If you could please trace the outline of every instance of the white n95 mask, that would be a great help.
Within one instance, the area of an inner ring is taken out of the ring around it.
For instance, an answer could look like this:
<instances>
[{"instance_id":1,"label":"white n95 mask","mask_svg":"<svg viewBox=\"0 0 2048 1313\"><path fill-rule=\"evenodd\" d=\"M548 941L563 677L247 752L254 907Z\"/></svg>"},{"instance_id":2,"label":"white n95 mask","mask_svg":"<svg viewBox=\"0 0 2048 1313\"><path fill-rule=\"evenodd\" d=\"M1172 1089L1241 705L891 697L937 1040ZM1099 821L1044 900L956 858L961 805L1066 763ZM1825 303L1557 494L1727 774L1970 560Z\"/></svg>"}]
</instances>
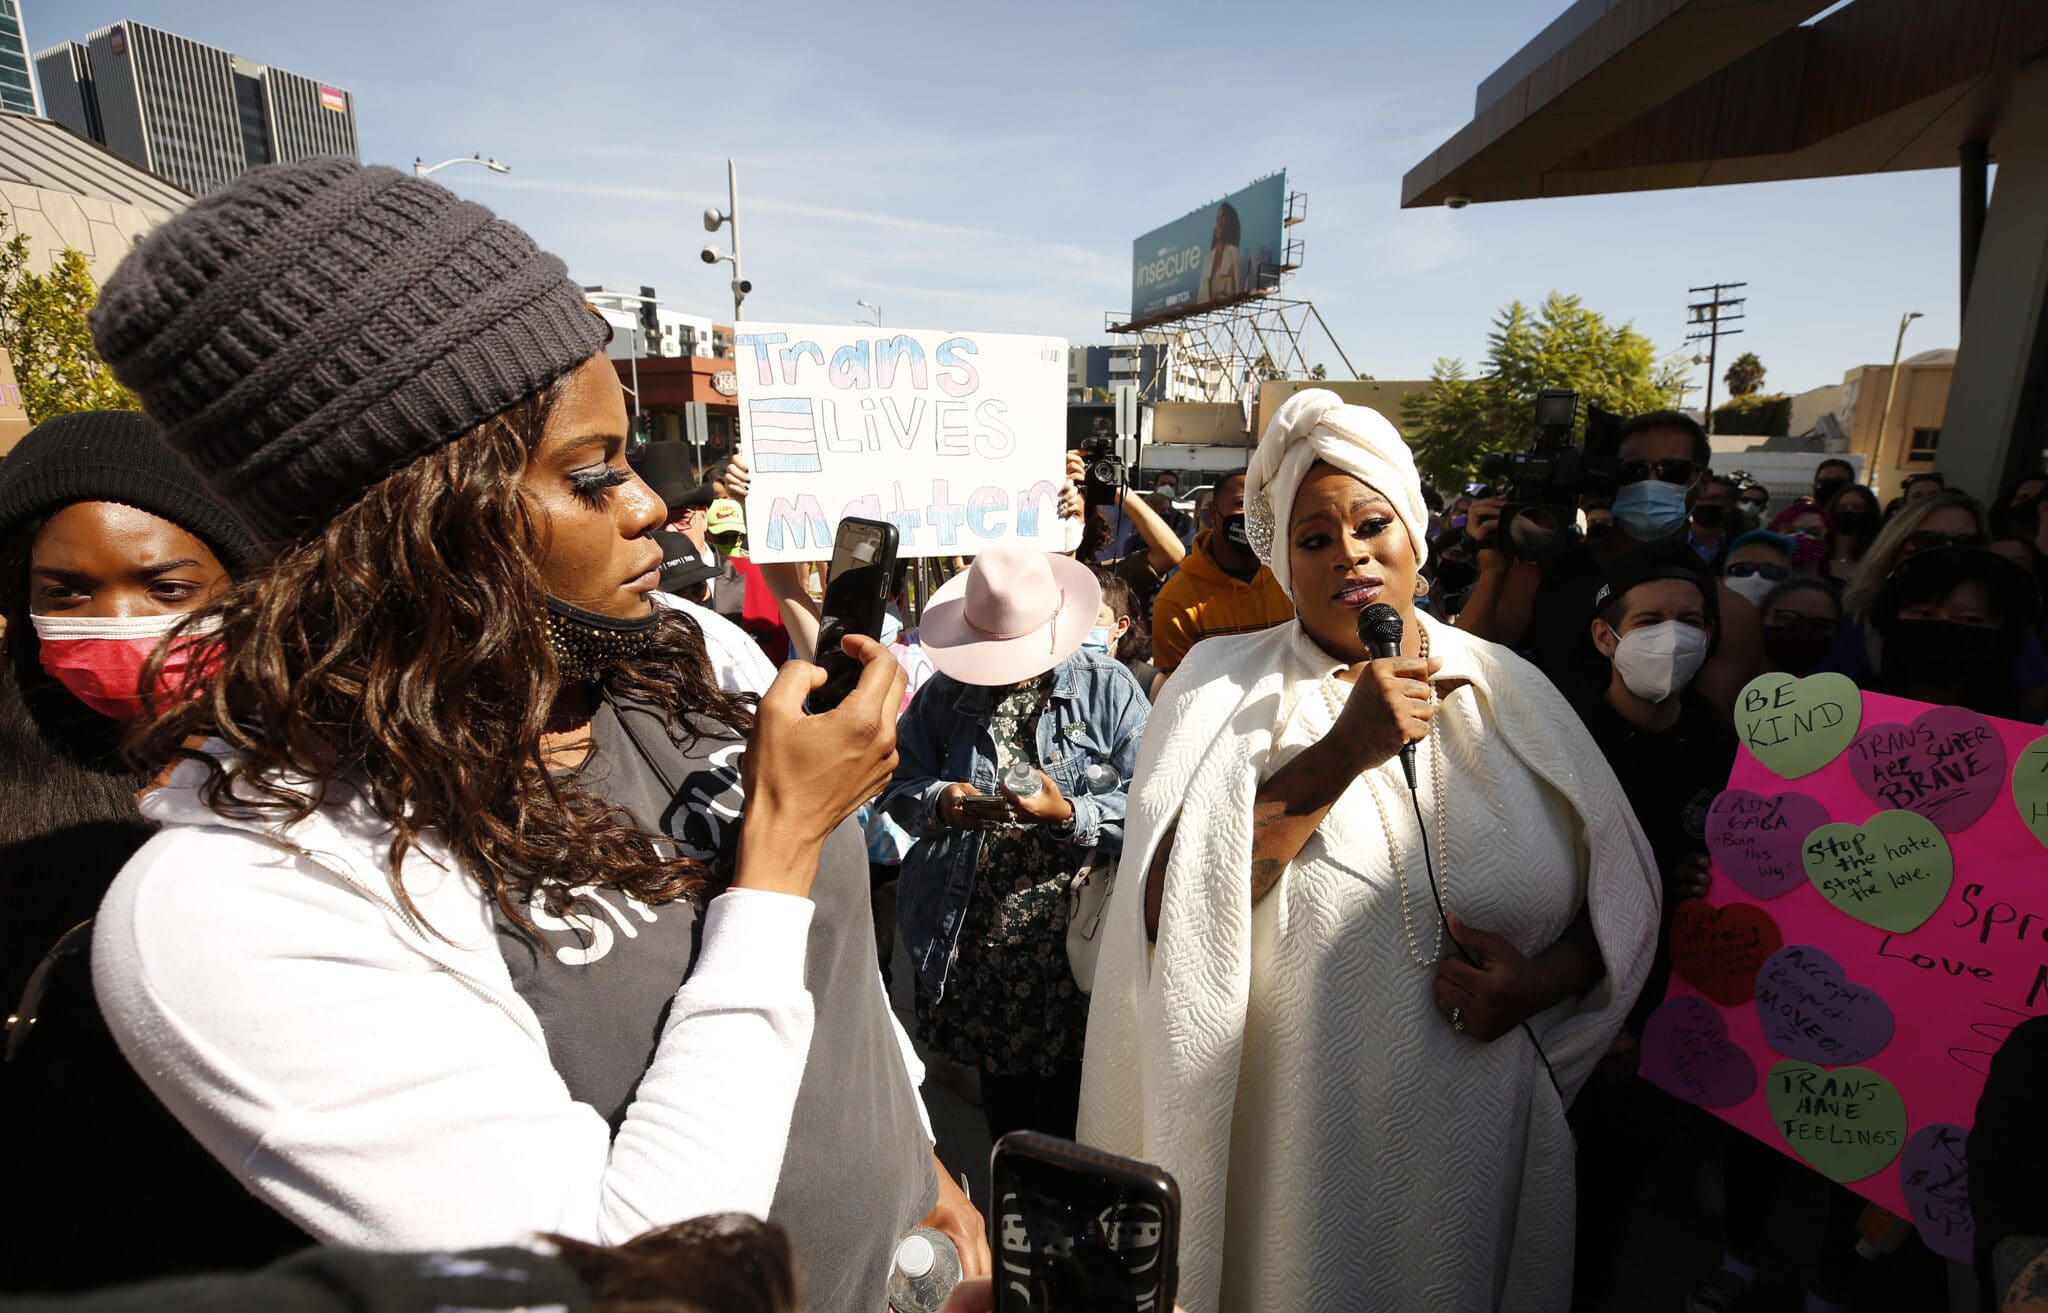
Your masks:
<instances>
[{"instance_id":1,"label":"white n95 mask","mask_svg":"<svg viewBox=\"0 0 2048 1313\"><path fill-rule=\"evenodd\" d=\"M1621 638L1613 659L1614 667L1631 693L1650 702L1663 702L1689 686L1706 659L1709 640L1707 632L1676 619L1626 633Z\"/></svg>"}]
</instances>

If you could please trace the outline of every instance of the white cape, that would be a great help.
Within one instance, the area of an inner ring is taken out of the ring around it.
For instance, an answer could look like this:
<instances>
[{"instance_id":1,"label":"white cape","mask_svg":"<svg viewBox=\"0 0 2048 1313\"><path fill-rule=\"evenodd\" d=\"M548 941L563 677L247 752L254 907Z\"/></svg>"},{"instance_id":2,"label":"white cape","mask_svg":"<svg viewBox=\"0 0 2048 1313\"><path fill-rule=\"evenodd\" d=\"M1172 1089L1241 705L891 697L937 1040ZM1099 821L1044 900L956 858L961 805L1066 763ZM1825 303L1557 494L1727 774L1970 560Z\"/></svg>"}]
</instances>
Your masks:
<instances>
[{"instance_id":1,"label":"white cape","mask_svg":"<svg viewBox=\"0 0 2048 1313\"><path fill-rule=\"evenodd\" d=\"M1573 1237L1572 1144L1562 1111L1611 1042L1647 975L1657 932L1661 881L1622 791L1573 711L1542 674L1504 649L1425 619L1445 695L1441 716L1464 727L1444 736L1452 855L1442 868L1449 909L1535 953L1587 902L1607 973L1585 996L1531 1019L1563 1098L1519 1031L1487 1045L1451 1034L1389 906L1391 869L1367 781L1357 782L1255 913L1248 891L1254 796L1298 714L1307 723L1329 661L1295 623L1261 633L1198 645L1163 691L1138 763L1120 872L1108 910L1087 1039L1080 1127L1083 1142L1160 1164L1178 1179L1183 1199L1180 1302L1192 1313L1241 1308L1562 1310L1569 1298ZM1428 956L1434 917L1402 785L1381 786L1413 876L1415 940ZM1143 932L1143 876L1164 831L1177 825L1155 951ZM1345 902L1375 859L1386 873L1369 919ZM1516 934L1517 904L1538 905Z\"/></svg>"}]
</instances>

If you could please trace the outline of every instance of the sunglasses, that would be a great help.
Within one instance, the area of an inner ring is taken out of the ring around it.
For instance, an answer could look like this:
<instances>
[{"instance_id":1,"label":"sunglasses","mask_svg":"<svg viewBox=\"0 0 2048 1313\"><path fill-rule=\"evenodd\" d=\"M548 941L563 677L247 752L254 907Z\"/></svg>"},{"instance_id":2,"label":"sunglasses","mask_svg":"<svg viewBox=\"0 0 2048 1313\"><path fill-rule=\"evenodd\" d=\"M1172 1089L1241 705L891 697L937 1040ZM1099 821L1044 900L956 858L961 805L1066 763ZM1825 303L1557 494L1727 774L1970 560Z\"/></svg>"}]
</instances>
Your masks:
<instances>
[{"instance_id":1,"label":"sunglasses","mask_svg":"<svg viewBox=\"0 0 2048 1313\"><path fill-rule=\"evenodd\" d=\"M1929 530L1919 530L1908 536L1908 542L1915 551L1933 550L1952 546L1974 548L1986 547L1989 541L1988 536L1980 533L1946 534Z\"/></svg>"},{"instance_id":2,"label":"sunglasses","mask_svg":"<svg viewBox=\"0 0 2048 1313\"><path fill-rule=\"evenodd\" d=\"M1810 616L1788 609L1779 609L1769 613L1764 620L1766 626L1772 628L1804 628L1821 634L1832 635L1839 631L1839 622L1833 618L1818 616Z\"/></svg>"},{"instance_id":3,"label":"sunglasses","mask_svg":"<svg viewBox=\"0 0 2048 1313\"><path fill-rule=\"evenodd\" d=\"M1725 576L1733 578L1761 577L1772 582L1782 582L1790 577L1790 570L1787 566L1773 563L1755 562L1742 562L1729 564L1724 571Z\"/></svg>"},{"instance_id":4,"label":"sunglasses","mask_svg":"<svg viewBox=\"0 0 2048 1313\"><path fill-rule=\"evenodd\" d=\"M1701 468L1698 462L1685 459L1667 459L1654 461L1635 461L1622 463L1619 467L1619 481L1624 484L1655 481L1690 487L1697 479Z\"/></svg>"}]
</instances>

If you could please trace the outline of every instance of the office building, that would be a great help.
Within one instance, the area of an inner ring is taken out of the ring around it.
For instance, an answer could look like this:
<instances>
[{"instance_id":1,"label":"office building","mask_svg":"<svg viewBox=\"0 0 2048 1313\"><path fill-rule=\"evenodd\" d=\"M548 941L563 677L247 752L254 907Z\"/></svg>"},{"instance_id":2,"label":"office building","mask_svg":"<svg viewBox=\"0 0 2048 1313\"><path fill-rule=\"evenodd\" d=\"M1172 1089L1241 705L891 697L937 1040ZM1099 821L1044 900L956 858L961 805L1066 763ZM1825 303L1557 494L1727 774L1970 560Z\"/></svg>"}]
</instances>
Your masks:
<instances>
[{"instance_id":1,"label":"office building","mask_svg":"<svg viewBox=\"0 0 2048 1313\"><path fill-rule=\"evenodd\" d=\"M0 0L0 108L31 114L38 113L38 108L30 72L27 40L18 0Z\"/></svg>"},{"instance_id":2,"label":"office building","mask_svg":"<svg viewBox=\"0 0 2048 1313\"><path fill-rule=\"evenodd\" d=\"M69 42L41 51L35 59L50 117L196 196L225 184L253 166L330 154L359 158L352 99L347 91L147 25L124 21L93 32L85 43Z\"/></svg>"}]
</instances>

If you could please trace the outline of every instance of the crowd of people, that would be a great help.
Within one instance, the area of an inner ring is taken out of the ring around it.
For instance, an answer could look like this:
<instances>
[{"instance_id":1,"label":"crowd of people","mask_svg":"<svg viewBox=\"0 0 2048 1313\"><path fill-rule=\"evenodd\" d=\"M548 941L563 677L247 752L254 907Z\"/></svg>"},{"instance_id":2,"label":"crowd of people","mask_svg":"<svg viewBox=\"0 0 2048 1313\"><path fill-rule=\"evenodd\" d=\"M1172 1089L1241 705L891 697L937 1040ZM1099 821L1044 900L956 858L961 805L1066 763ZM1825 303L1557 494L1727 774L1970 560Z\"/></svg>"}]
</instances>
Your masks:
<instances>
[{"instance_id":1,"label":"crowd of people","mask_svg":"<svg viewBox=\"0 0 2048 1313\"><path fill-rule=\"evenodd\" d=\"M1438 496L1387 419L1316 388L1283 403L1247 463L1182 504L1176 475L1093 499L1070 458L1065 552L1001 545L944 572L899 568L882 632L844 640L862 673L845 702L816 714L824 583L815 568L746 559L744 455L702 473L669 444L636 454L603 318L528 235L430 182L330 158L255 170L160 226L119 266L91 317L97 350L145 408L48 420L0 463L0 884L10 899L0 983L11 1001L0 1093L10 1225L0 1228L0 1284L60 1307L881 1309L905 1235L943 1235L966 1276L949 1309L987 1309L1001 1244L935 1142L921 1093L928 1060L967 1074L991 1136L1033 1129L1160 1165L1180 1184L1179 1299L1188 1310L1605 1308L1635 1202L1660 1163L1710 1164L1725 1192L1727 1253L1684 1306L1739 1310L1760 1277L1762 1221L1794 1163L1703 1118L1635 1074L1643 1021L1664 995L1675 907L1709 889L1704 820L1735 759L1734 697L1758 673L1842 672L1870 689L2037 722L2048 716L2042 589L2048 474L1980 502L1923 475L1888 505L1832 458L1797 493L1718 473L1706 433L1677 411L1627 421L1615 487L1578 493L1566 550L1539 562L1502 550L1503 489ZM1978 1269L1994 1301L2045 1261L2038 1177L2006 1178ZM1852 1308L1858 1197L1831 1185L1808 1309ZM2040 1062L2018 1042L1993 1072L2008 1101L1978 1129L2039 1161L2022 1091ZM909 962L912 1038L887 995L897 953ZM1905 1286L1931 1255L1910 1245L1879 1280ZM201 1272L242 1272L97 1295L76 1292Z\"/></svg>"}]
</instances>

